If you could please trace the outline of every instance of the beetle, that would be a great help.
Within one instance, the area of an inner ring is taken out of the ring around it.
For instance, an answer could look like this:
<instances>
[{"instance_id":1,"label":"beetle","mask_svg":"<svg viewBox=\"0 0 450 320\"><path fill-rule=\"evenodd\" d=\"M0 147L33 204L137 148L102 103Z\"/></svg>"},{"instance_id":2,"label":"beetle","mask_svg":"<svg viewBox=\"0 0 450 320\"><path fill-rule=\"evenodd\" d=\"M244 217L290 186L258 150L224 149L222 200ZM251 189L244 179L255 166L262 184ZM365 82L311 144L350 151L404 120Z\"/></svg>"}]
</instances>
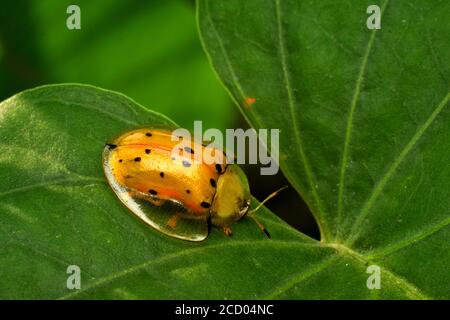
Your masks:
<instances>
[{"instance_id":1,"label":"beetle","mask_svg":"<svg viewBox=\"0 0 450 320\"><path fill-rule=\"evenodd\" d=\"M255 209L251 210L251 196L247 176L237 164L227 164L225 154L220 150L206 146L191 139L175 136L171 130L156 128L140 128L125 133L110 143L106 144L103 150L103 167L108 183L125 206L144 222L161 232L172 237L192 241L203 241L208 235L210 225L221 228L226 235L232 235L231 225L246 216L251 217L262 231L270 238L268 231L253 215L267 201L274 196L285 187L271 194ZM213 161L205 162L203 157L206 151Z\"/></svg>"}]
</instances>

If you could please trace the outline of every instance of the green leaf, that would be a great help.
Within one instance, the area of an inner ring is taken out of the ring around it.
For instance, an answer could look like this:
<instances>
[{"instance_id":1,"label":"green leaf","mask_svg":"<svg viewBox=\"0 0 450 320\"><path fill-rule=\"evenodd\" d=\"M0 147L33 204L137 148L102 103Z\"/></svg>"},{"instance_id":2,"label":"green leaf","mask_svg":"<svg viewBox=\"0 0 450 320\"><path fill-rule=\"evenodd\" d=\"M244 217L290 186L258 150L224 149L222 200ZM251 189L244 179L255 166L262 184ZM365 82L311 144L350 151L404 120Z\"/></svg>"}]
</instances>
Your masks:
<instances>
[{"instance_id":1,"label":"green leaf","mask_svg":"<svg viewBox=\"0 0 450 320\"><path fill-rule=\"evenodd\" d=\"M303 273L305 268L315 269L314 276L286 285L282 290L274 290L273 296L288 298L368 298L449 298L449 276L450 252L447 247L450 240L450 114L449 110L450 48L450 23L446 17L450 9L449 1L299 1L295 0L253 1L217 1L199 0L198 5L199 27L205 48L215 69L248 121L256 128L281 128L280 163L284 174L309 205L320 227L322 239L318 252L325 246L337 248L338 254L331 263L319 264L307 262L302 266L291 266L291 273ZM369 263L381 266L381 290L367 290L364 272ZM377 3L382 9L381 30L368 30L366 8ZM248 97L256 99L250 106L245 102ZM316 291L309 290L314 283Z\"/></svg>"},{"instance_id":2,"label":"green leaf","mask_svg":"<svg viewBox=\"0 0 450 320\"><path fill-rule=\"evenodd\" d=\"M23 92L0 104L0 298L243 298L271 296L276 290L281 291L304 278L311 276L337 258L335 249L325 247L302 235L268 212L261 212L261 218L274 238L269 241L252 222L247 219L235 225L233 237L229 238L214 228L206 242L193 243L170 238L150 228L133 216L127 208L123 207L103 176L101 156L105 142L120 133L144 125L154 126L174 123L162 115L149 111L123 95L85 85L51 85ZM81 270L81 290L70 291L66 286L68 265L78 265ZM357 270L363 275L365 270Z\"/></svg>"},{"instance_id":3,"label":"green leaf","mask_svg":"<svg viewBox=\"0 0 450 320\"><path fill-rule=\"evenodd\" d=\"M256 127L281 127L281 165L284 173L309 204L321 227L322 241L318 242L303 236L265 209L258 213L273 237L268 241L248 218L233 226L234 234L230 239L214 228L206 242L190 243L170 238L147 227L122 206L104 179L101 166L101 153L105 142L119 133L138 126L171 123L167 118L144 108L120 94L83 85L60 85L43 87L21 93L0 104L0 298L307 298L448 298L449 182L448 75L449 48L445 36L449 31L445 13L450 9L445 2L399 4L393 1L385 6L381 31L368 31L365 26L367 4L340 4L326 1L314 2L201 1L199 5L199 21L204 42L215 68L250 122ZM381 290L368 290L366 269L371 263L381 266ZM79 265L82 275L81 290L67 290L68 265ZM249 96L257 100L250 106L245 106L243 100Z\"/></svg>"}]
</instances>

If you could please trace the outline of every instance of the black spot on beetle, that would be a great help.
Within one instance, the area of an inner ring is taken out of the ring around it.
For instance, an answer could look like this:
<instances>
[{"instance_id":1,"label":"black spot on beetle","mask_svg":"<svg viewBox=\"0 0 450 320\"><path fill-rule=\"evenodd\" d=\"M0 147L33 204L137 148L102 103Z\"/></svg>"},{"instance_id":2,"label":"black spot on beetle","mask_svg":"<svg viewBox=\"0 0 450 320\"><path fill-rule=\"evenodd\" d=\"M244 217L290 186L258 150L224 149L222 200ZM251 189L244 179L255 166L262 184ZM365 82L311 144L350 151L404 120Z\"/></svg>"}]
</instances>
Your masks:
<instances>
[{"instance_id":1,"label":"black spot on beetle","mask_svg":"<svg viewBox=\"0 0 450 320\"><path fill-rule=\"evenodd\" d=\"M216 164L215 167L218 173L222 173L222 166L220 164Z\"/></svg>"},{"instance_id":2,"label":"black spot on beetle","mask_svg":"<svg viewBox=\"0 0 450 320\"><path fill-rule=\"evenodd\" d=\"M160 172L160 174L159 174L161 178L164 178L164 172Z\"/></svg>"},{"instance_id":3,"label":"black spot on beetle","mask_svg":"<svg viewBox=\"0 0 450 320\"><path fill-rule=\"evenodd\" d=\"M134 158L134 161L137 162L141 161L141 157L138 157Z\"/></svg>"},{"instance_id":4,"label":"black spot on beetle","mask_svg":"<svg viewBox=\"0 0 450 320\"><path fill-rule=\"evenodd\" d=\"M185 146L184 149L185 151L190 153L193 154L194 154L194 151L189 147Z\"/></svg>"},{"instance_id":5,"label":"black spot on beetle","mask_svg":"<svg viewBox=\"0 0 450 320\"><path fill-rule=\"evenodd\" d=\"M123 159L120 159L119 162L122 163L123 161Z\"/></svg>"},{"instance_id":6,"label":"black spot on beetle","mask_svg":"<svg viewBox=\"0 0 450 320\"><path fill-rule=\"evenodd\" d=\"M211 186L215 188L216 188L216 181L215 180L211 178L210 181Z\"/></svg>"},{"instance_id":7,"label":"black spot on beetle","mask_svg":"<svg viewBox=\"0 0 450 320\"><path fill-rule=\"evenodd\" d=\"M157 195L157 191L156 191L152 189L150 189L149 192L151 195Z\"/></svg>"},{"instance_id":8,"label":"black spot on beetle","mask_svg":"<svg viewBox=\"0 0 450 320\"><path fill-rule=\"evenodd\" d=\"M117 145L113 144L108 144L107 142L106 146L108 146L110 150L114 149L118 146Z\"/></svg>"},{"instance_id":9,"label":"black spot on beetle","mask_svg":"<svg viewBox=\"0 0 450 320\"><path fill-rule=\"evenodd\" d=\"M153 135L149 132L147 132L146 135L147 137L151 137Z\"/></svg>"},{"instance_id":10,"label":"black spot on beetle","mask_svg":"<svg viewBox=\"0 0 450 320\"><path fill-rule=\"evenodd\" d=\"M184 159L182 163L184 167L190 167L191 165L191 163L185 160Z\"/></svg>"},{"instance_id":11,"label":"black spot on beetle","mask_svg":"<svg viewBox=\"0 0 450 320\"><path fill-rule=\"evenodd\" d=\"M186 193L190 194L191 191L188 189L187 191L186 189Z\"/></svg>"},{"instance_id":12,"label":"black spot on beetle","mask_svg":"<svg viewBox=\"0 0 450 320\"><path fill-rule=\"evenodd\" d=\"M151 152L151 150L149 149L145 149L145 153L148 154L152 153Z\"/></svg>"},{"instance_id":13,"label":"black spot on beetle","mask_svg":"<svg viewBox=\"0 0 450 320\"><path fill-rule=\"evenodd\" d=\"M202 201L200 205L202 206L200 207L206 208L210 208L210 203Z\"/></svg>"}]
</instances>

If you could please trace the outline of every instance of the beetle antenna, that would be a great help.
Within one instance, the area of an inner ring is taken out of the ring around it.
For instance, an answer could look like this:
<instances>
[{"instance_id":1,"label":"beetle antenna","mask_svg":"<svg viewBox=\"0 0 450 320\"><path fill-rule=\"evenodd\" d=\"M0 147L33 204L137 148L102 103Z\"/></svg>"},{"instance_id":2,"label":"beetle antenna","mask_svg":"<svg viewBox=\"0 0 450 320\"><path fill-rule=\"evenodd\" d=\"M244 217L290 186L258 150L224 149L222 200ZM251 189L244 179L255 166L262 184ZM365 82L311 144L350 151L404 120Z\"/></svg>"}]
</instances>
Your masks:
<instances>
[{"instance_id":1,"label":"beetle antenna","mask_svg":"<svg viewBox=\"0 0 450 320\"><path fill-rule=\"evenodd\" d=\"M263 200L255 209L251 210L248 212L248 216L253 219L262 232L264 232L269 239L271 239L271 237L269 233L262 223L258 221L254 215L267 201L274 197L283 190L289 187L287 186L283 186L283 187L279 189L272 193Z\"/></svg>"},{"instance_id":2,"label":"beetle antenna","mask_svg":"<svg viewBox=\"0 0 450 320\"><path fill-rule=\"evenodd\" d=\"M271 239L271 237L269 233L262 223L257 220L256 217L252 216L249 216L250 218L254 220L254 221L260 229L261 231L265 233L266 236L270 239Z\"/></svg>"},{"instance_id":3,"label":"beetle antenna","mask_svg":"<svg viewBox=\"0 0 450 320\"><path fill-rule=\"evenodd\" d=\"M284 190L288 188L288 186L283 186L283 187L279 189L272 193L268 196L260 203L259 204L256 208L249 211L248 214L249 215L253 214L257 211L269 200L274 197L279 193Z\"/></svg>"}]
</instances>

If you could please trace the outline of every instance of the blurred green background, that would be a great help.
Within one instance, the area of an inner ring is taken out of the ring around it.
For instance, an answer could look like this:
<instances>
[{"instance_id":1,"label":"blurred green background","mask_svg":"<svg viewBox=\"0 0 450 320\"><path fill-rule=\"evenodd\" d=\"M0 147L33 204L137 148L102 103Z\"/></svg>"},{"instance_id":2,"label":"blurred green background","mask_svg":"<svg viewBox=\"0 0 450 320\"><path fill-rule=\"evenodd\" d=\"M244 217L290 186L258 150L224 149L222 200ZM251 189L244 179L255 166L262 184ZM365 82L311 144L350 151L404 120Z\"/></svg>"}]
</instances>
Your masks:
<instances>
[{"instance_id":1,"label":"blurred green background","mask_svg":"<svg viewBox=\"0 0 450 320\"><path fill-rule=\"evenodd\" d=\"M165 114L184 127L191 128L194 119L203 119L205 126L223 128L232 126L236 116L236 109L230 107L230 100L212 71L202 50L198 37L195 20L195 5L194 1L90 0L71 1L59 0L22 1L2 1L0 44L1 69L0 98L3 99L24 89L47 83L76 82L90 84L121 92L147 107ZM81 30L66 29L67 7L76 3L81 9Z\"/></svg>"},{"instance_id":2,"label":"blurred green background","mask_svg":"<svg viewBox=\"0 0 450 320\"><path fill-rule=\"evenodd\" d=\"M89 84L123 93L144 106L166 115L183 127L193 129L193 120L202 120L204 129L212 127L220 129L241 127L246 128L245 122L215 75L202 49L196 28L195 13L195 0L95 0L42 0L36 1L28 0L2 1L0 15L0 101L23 90L44 84L73 82ZM317 226L302 199L290 188L268 203L268 207L297 229L315 238L319 237ZM260 176L258 166L246 166L253 194L261 200L280 186L288 184L281 173L276 176ZM81 8L81 30L70 30L66 28L67 6L75 4Z\"/></svg>"}]
</instances>

